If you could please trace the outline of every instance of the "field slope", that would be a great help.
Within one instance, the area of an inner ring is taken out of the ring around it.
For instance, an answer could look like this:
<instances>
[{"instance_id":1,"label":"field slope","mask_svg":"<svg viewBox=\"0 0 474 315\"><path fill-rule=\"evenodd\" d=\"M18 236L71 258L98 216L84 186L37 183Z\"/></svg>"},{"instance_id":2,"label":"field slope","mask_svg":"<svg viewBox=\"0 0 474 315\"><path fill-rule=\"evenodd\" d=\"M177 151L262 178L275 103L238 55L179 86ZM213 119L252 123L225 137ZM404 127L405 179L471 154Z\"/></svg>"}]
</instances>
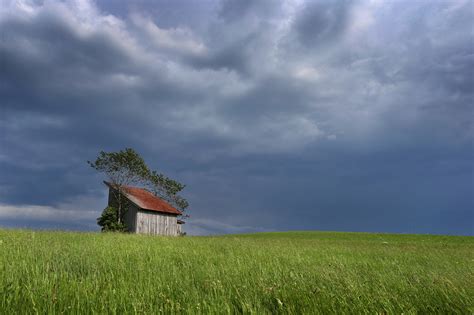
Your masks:
<instances>
[{"instance_id":1,"label":"field slope","mask_svg":"<svg viewBox=\"0 0 474 315\"><path fill-rule=\"evenodd\" d=\"M47 232L0 229L0 314L34 313L152 313L303 313L307 314L318 313L449 313L470 314L474 313L474 237L350 233L304 232L269 233L212 237L191 237L173 238L91 233Z\"/></svg>"}]
</instances>

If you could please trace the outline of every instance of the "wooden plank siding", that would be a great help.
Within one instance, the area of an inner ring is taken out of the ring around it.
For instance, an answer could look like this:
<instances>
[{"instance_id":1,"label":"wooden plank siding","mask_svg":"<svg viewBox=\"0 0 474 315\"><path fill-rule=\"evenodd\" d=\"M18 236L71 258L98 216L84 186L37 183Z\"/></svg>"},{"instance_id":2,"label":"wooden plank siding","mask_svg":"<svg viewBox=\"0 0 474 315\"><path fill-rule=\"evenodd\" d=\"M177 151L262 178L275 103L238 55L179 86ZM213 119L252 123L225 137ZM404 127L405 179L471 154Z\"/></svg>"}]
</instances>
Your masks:
<instances>
[{"instance_id":1,"label":"wooden plank siding","mask_svg":"<svg viewBox=\"0 0 474 315\"><path fill-rule=\"evenodd\" d=\"M136 233L143 234L157 235L178 236L178 230L177 217L174 215L164 213L160 213L152 211L148 211L141 209L139 209L136 214Z\"/></svg>"}]
</instances>

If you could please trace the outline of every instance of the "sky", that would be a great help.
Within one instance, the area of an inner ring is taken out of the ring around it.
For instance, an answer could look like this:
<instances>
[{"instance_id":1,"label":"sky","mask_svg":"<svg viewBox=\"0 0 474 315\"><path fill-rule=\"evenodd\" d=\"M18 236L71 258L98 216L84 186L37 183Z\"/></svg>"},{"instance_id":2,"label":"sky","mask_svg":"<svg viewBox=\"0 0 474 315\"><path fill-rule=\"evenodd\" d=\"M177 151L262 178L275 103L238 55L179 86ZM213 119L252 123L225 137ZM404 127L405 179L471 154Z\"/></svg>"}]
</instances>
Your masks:
<instances>
[{"instance_id":1,"label":"sky","mask_svg":"<svg viewBox=\"0 0 474 315\"><path fill-rule=\"evenodd\" d=\"M187 185L182 194L190 203L185 231L193 235L298 230L315 230L474 235L474 1L453 1L303 1L203 0L133 1L47 1L0 0L0 227L98 231L96 220L107 203L107 189L101 181L106 178L86 165L102 150L115 151L130 147L136 150L150 166Z\"/></svg>"}]
</instances>

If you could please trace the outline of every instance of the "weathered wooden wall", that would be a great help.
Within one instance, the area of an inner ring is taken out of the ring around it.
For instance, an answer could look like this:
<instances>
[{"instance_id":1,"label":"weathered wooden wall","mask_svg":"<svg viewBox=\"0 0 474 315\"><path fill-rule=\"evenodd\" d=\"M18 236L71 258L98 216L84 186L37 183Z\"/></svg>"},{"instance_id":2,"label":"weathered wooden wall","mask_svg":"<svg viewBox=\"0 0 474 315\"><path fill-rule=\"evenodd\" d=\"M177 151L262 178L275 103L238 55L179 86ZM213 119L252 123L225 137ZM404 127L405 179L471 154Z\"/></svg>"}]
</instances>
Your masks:
<instances>
[{"instance_id":1,"label":"weathered wooden wall","mask_svg":"<svg viewBox=\"0 0 474 315\"><path fill-rule=\"evenodd\" d=\"M136 216L136 233L143 234L157 235L178 236L178 230L177 217L174 215L149 211L142 210L138 210Z\"/></svg>"}]
</instances>

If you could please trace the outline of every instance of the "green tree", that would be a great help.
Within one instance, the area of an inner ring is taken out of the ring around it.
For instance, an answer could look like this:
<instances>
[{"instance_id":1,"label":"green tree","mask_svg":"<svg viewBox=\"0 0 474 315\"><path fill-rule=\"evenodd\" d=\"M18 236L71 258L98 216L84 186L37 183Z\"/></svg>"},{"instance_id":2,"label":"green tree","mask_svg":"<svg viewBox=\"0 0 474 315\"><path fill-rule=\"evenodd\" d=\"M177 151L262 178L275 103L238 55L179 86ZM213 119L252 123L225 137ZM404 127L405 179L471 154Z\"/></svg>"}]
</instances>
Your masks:
<instances>
[{"instance_id":1,"label":"green tree","mask_svg":"<svg viewBox=\"0 0 474 315\"><path fill-rule=\"evenodd\" d=\"M166 176L155 171L151 171L148 176L146 184L153 194L165 200L173 205L177 208L182 212L185 213L186 209L189 205L186 199L179 195L178 193L184 189L186 185L180 183ZM189 214L183 214L183 217L189 217Z\"/></svg>"},{"instance_id":2,"label":"green tree","mask_svg":"<svg viewBox=\"0 0 474 315\"><path fill-rule=\"evenodd\" d=\"M127 229L126 225L123 222L121 223L118 222L118 212L116 208L109 206L107 206L103 211L101 215L97 220L98 225L101 226L101 230L104 232L109 232L113 231L120 232L125 232Z\"/></svg>"},{"instance_id":3,"label":"green tree","mask_svg":"<svg viewBox=\"0 0 474 315\"><path fill-rule=\"evenodd\" d=\"M100 172L105 174L114 189L112 189L117 206L117 213L116 218L118 226L122 224L124 215L127 209L124 204L123 192L124 186L135 185L145 182L149 176L150 172L142 157L131 148L127 148L117 152L107 152L101 151L94 162L88 161L87 162L90 166Z\"/></svg>"}]
</instances>

